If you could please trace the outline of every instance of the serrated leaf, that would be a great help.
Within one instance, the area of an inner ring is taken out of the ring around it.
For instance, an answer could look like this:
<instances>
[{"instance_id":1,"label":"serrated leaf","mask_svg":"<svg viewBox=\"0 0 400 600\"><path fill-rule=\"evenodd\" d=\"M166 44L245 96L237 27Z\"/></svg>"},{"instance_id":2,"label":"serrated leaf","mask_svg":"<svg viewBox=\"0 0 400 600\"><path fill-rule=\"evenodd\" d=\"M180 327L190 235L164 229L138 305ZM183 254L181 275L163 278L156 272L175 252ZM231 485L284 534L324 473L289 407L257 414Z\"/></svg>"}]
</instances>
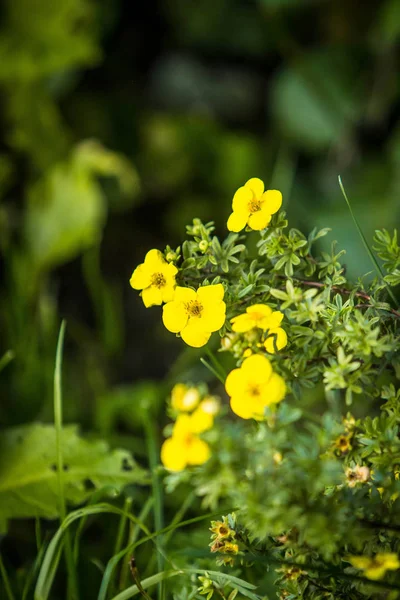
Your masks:
<instances>
[{"instance_id":1,"label":"serrated leaf","mask_svg":"<svg viewBox=\"0 0 400 600\"><path fill-rule=\"evenodd\" d=\"M56 434L54 426L35 423L9 429L0 434L0 519L41 517L48 518L55 518L59 517L58 486L56 464ZM99 440L85 440L77 434L77 425L69 425L63 429L62 437L65 495L67 502L75 505L86 501L94 490L110 484L118 491L125 485L133 483L143 483L147 480L145 471L137 466L129 452L121 449L110 450L106 442Z\"/></svg>"}]
</instances>

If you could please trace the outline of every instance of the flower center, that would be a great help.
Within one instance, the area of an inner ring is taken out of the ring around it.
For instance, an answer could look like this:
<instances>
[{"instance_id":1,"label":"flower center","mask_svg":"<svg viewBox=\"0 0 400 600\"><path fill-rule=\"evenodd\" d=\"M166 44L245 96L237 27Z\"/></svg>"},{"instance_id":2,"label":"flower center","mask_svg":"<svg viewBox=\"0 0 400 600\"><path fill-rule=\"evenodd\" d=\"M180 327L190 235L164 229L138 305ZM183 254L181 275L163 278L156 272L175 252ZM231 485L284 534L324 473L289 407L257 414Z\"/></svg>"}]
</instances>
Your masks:
<instances>
[{"instance_id":1,"label":"flower center","mask_svg":"<svg viewBox=\"0 0 400 600\"><path fill-rule=\"evenodd\" d=\"M256 384L250 384L248 388L248 394L254 397L259 397L260 395L260 389L258 385Z\"/></svg>"},{"instance_id":2,"label":"flower center","mask_svg":"<svg viewBox=\"0 0 400 600\"><path fill-rule=\"evenodd\" d=\"M261 211L262 201L263 200L257 198L253 196L252 201L251 199L248 203L248 209L250 213L254 213L259 211L260 209Z\"/></svg>"},{"instance_id":3,"label":"flower center","mask_svg":"<svg viewBox=\"0 0 400 600\"><path fill-rule=\"evenodd\" d=\"M183 443L187 450L189 449L193 442L194 438L193 434L191 433L187 433L184 438Z\"/></svg>"},{"instance_id":4,"label":"flower center","mask_svg":"<svg viewBox=\"0 0 400 600\"><path fill-rule=\"evenodd\" d=\"M152 285L158 288L164 287L166 285L166 281L164 276L162 273L158 272L159 273L154 273L151 278L151 285Z\"/></svg>"},{"instance_id":5,"label":"flower center","mask_svg":"<svg viewBox=\"0 0 400 600\"><path fill-rule=\"evenodd\" d=\"M201 317L201 314L203 310L203 307L201 303L197 300L193 300L186 303L185 304L185 309L188 315L192 317Z\"/></svg>"},{"instance_id":6,"label":"flower center","mask_svg":"<svg viewBox=\"0 0 400 600\"><path fill-rule=\"evenodd\" d=\"M251 312L250 315L252 320L257 322L262 320L265 316L265 315L259 312Z\"/></svg>"}]
</instances>

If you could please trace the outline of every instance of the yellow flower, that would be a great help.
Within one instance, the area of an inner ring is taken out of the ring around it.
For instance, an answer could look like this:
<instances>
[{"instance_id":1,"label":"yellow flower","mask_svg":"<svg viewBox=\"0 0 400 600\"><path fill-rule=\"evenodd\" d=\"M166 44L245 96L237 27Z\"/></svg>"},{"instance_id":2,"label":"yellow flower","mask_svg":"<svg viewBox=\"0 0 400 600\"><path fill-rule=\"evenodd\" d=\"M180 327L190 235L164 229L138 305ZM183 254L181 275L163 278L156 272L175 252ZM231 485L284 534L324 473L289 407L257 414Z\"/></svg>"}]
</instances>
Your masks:
<instances>
[{"instance_id":1,"label":"yellow flower","mask_svg":"<svg viewBox=\"0 0 400 600\"><path fill-rule=\"evenodd\" d=\"M239 232L247 225L254 230L262 230L269 224L272 215L278 211L282 203L282 195L280 191L274 190L268 190L264 193L264 184L259 178L252 178L246 182L244 186L240 187L236 192L233 198L232 205L233 212L230 216L227 223L228 230L235 232Z\"/></svg>"},{"instance_id":2,"label":"yellow flower","mask_svg":"<svg viewBox=\"0 0 400 600\"><path fill-rule=\"evenodd\" d=\"M211 521L212 526L210 529L213 535L211 536L213 540L218 539L219 541L230 537L235 537L235 530L230 528L226 517L223 517L223 521Z\"/></svg>"},{"instance_id":3,"label":"yellow flower","mask_svg":"<svg viewBox=\"0 0 400 600\"><path fill-rule=\"evenodd\" d=\"M275 344L278 351L285 347L287 344L287 336L285 330L279 327L268 330L268 336L264 343L264 346L267 351L272 354L275 353Z\"/></svg>"},{"instance_id":4,"label":"yellow flower","mask_svg":"<svg viewBox=\"0 0 400 600\"><path fill-rule=\"evenodd\" d=\"M172 437L165 440L161 448L161 461L166 468L173 471L180 471L189 465L200 465L204 463L209 459L211 452L208 444L199 438L193 431L193 423L189 415L183 414L178 416L177 420L174 427Z\"/></svg>"},{"instance_id":5,"label":"yellow flower","mask_svg":"<svg viewBox=\"0 0 400 600\"><path fill-rule=\"evenodd\" d=\"M232 329L234 332L241 333L247 332L256 327L265 331L269 329L274 329L278 328L283 318L283 314L279 311L273 311L269 306L262 304L256 304L246 308L246 312L231 319Z\"/></svg>"},{"instance_id":6,"label":"yellow flower","mask_svg":"<svg viewBox=\"0 0 400 600\"><path fill-rule=\"evenodd\" d=\"M200 404L197 408L191 415L191 428L194 433L201 433L210 429L211 429L214 423L214 416L218 413L219 409L219 403L215 398L211 397L206 397Z\"/></svg>"},{"instance_id":7,"label":"yellow flower","mask_svg":"<svg viewBox=\"0 0 400 600\"><path fill-rule=\"evenodd\" d=\"M194 387L189 387L182 383L177 383L173 388L171 392L171 404L172 408L178 411L187 412L192 410L196 407L200 400L200 395L198 389Z\"/></svg>"},{"instance_id":8,"label":"yellow flower","mask_svg":"<svg viewBox=\"0 0 400 600\"><path fill-rule=\"evenodd\" d=\"M149 307L153 305L161 305L162 303L171 301L174 295L175 281L175 276L178 271L177 267L165 261L162 254L159 250L153 249L146 254L144 262L135 269L130 280L130 284L133 289L142 290L141 295L145 306Z\"/></svg>"},{"instance_id":9,"label":"yellow flower","mask_svg":"<svg viewBox=\"0 0 400 600\"><path fill-rule=\"evenodd\" d=\"M379 580L384 576L387 570L397 570L400 566L400 562L397 553L379 553L373 558L361 556L351 556L348 560L355 568L363 570L366 577L372 580Z\"/></svg>"},{"instance_id":10,"label":"yellow flower","mask_svg":"<svg viewBox=\"0 0 400 600\"><path fill-rule=\"evenodd\" d=\"M343 455L349 452L352 448L351 442L352 434L347 434L349 435L341 435L335 440L334 445L338 453Z\"/></svg>"},{"instance_id":11,"label":"yellow flower","mask_svg":"<svg viewBox=\"0 0 400 600\"><path fill-rule=\"evenodd\" d=\"M280 402L284 397L286 393L286 388L285 383L282 377L273 371L269 360L264 355L253 355L248 358L246 358L240 368L235 369L229 373L225 383L225 387L228 394L231 398L230 402L233 412L242 418L246 419L253 418L259 419L263 417L265 407Z\"/></svg>"},{"instance_id":12,"label":"yellow flower","mask_svg":"<svg viewBox=\"0 0 400 600\"><path fill-rule=\"evenodd\" d=\"M225 316L226 306L223 300L224 290L222 284L217 284L200 287L197 292L190 288L176 287L175 292L174 299L163 306L163 321L166 328L173 333L180 333L183 340L189 345L193 347L200 347L206 344L210 337L212 332L219 330L223 325L225 321Z\"/></svg>"}]
</instances>

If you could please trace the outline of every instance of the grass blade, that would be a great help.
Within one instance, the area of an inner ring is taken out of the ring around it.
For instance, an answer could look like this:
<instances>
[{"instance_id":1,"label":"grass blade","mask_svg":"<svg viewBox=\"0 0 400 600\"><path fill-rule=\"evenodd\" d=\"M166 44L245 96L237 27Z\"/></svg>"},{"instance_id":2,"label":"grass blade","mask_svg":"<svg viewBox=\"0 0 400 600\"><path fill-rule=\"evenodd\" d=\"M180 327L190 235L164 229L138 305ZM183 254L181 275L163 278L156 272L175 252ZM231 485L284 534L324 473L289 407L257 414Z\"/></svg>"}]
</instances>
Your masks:
<instances>
[{"instance_id":1,"label":"grass blade","mask_svg":"<svg viewBox=\"0 0 400 600\"><path fill-rule=\"evenodd\" d=\"M64 489L64 470L62 444L62 429L63 425L62 418L62 368L63 348L66 324L64 319L61 324L57 346L54 376L54 417L56 436L56 456L58 487L58 497L61 522L65 520L67 513ZM67 598L70 600L78 600L78 593L77 578L72 548L72 542L69 530L66 535L65 546L65 552L68 576Z\"/></svg>"},{"instance_id":2,"label":"grass blade","mask_svg":"<svg viewBox=\"0 0 400 600\"><path fill-rule=\"evenodd\" d=\"M148 541L152 541L159 536L174 530L203 520L212 519L220 515L225 512L229 513L239 509L230 508L230 509L220 511L192 518L182 522L170 525L161 530L145 536L138 541L132 544L128 544L119 554L114 556L110 559L103 577L97 600L106 600L107 596L107 592L112 573L118 563L126 554L131 553L140 545ZM162 549L158 548L159 553L163 553Z\"/></svg>"},{"instance_id":3,"label":"grass blade","mask_svg":"<svg viewBox=\"0 0 400 600\"><path fill-rule=\"evenodd\" d=\"M128 561L124 561L121 571L119 588L122 592L127 586L129 566L128 565ZM140 513L138 518L140 522L144 523L153 505L154 501L153 497L149 497L142 509ZM136 541L139 535L140 531L139 526L134 526L131 522L130 528L129 541L129 545L133 545Z\"/></svg>"},{"instance_id":4,"label":"grass blade","mask_svg":"<svg viewBox=\"0 0 400 600\"><path fill-rule=\"evenodd\" d=\"M0 556L0 573L1 577L3 580L5 591L7 595L8 600L15 600L8 577L7 572L4 565L1 553Z\"/></svg>"},{"instance_id":5,"label":"grass blade","mask_svg":"<svg viewBox=\"0 0 400 600\"><path fill-rule=\"evenodd\" d=\"M396 306L399 304L392 290L389 286L384 279L384 274L381 267L372 251L364 234L353 211L345 190L340 176L338 176L339 185L345 200L351 216L353 221L362 241L364 246L377 273L381 278L387 289L389 295Z\"/></svg>"},{"instance_id":6,"label":"grass blade","mask_svg":"<svg viewBox=\"0 0 400 600\"><path fill-rule=\"evenodd\" d=\"M219 373L215 370L213 366L206 361L202 356L200 359L200 361L216 378L223 384L225 384L225 381Z\"/></svg>"},{"instance_id":7,"label":"grass blade","mask_svg":"<svg viewBox=\"0 0 400 600\"><path fill-rule=\"evenodd\" d=\"M140 582L143 589L159 584L163 581L169 578L174 577L180 574L183 574L183 571L179 570L168 570L156 574ZM112 600L127 600L131 598L140 593L140 591L137 585L133 585L122 592L116 596L113 597Z\"/></svg>"},{"instance_id":8,"label":"grass blade","mask_svg":"<svg viewBox=\"0 0 400 600\"><path fill-rule=\"evenodd\" d=\"M103 503L95 505L91 505L74 511L69 514L63 522L51 540L47 548L39 574L34 595L35 600L47 600L52 586L53 581L60 558L63 546L62 544L64 536L74 521L93 515L105 513L115 514L119 516L127 514L127 518L136 524L147 532L148 530L132 515L118 508L106 503Z\"/></svg>"},{"instance_id":9,"label":"grass blade","mask_svg":"<svg viewBox=\"0 0 400 600\"><path fill-rule=\"evenodd\" d=\"M162 485L158 471L160 450L154 423L151 413L144 423L145 427L148 449L148 453L152 479L152 487L154 502L154 523L157 531L163 530L164 524L164 498ZM162 552L157 552L157 561L158 569L161 573L164 569L164 561ZM165 588L162 580L159 581L158 594L159 600L165 600ZM161 551L163 547L163 539L161 536L158 541Z\"/></svg>"},{"instance_id":10,"label":"grass blade","mask_svg":"<svg viewBox=\"0 0 400 600\"><path fill-rule=\"evenodd\" d=\"M252 600L260 600L260 596L259 596L250 591L256 589L256 586L234 576L217 571L212 571L201 569L173 569L156 574L141 581L141 587L146 590L146 589L167 579L178 575L191 574L199 574L203 575L208 574L209 576L220 579L225 580L228 585L239 590L242 595ZM128 600L141 592L137 586L138 585L133 585L116 596L113 597L112 600Z\"/></svg>"}]
</instances>

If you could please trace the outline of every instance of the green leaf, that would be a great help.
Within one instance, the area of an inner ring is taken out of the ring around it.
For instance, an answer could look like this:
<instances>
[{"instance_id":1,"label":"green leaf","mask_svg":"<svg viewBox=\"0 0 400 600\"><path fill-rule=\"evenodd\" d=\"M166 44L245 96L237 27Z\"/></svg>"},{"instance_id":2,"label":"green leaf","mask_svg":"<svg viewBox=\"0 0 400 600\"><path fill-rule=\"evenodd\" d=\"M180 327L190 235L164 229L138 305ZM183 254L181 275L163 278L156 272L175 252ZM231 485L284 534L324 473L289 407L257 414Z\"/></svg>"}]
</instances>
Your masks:
<instances>
[{"instance_id":1,"label":"green leaf","mask_svg":"<svg viewBox=\"0 0 400 600\"><path fill-rule=\"evenodd\" d=\"M0 435L0 519L36 517L55 518L59 516L59 507L56 462L56 438L54 425L36 424L21 426L7 430ZM146 473L136 465L128 451L118 449L111 451L104 441L89 441L77 436L77 426L71 425L63 428L62 437L65 495L67 502L74 504L82 503L91 495L93 491L106 485L111 485L119 491L124 485L134 483L144 483Z\"/></svg>"},{"instance_id":2,"label":"green leaf","mask_svg":"<svg viewBox=\"0 0 400 600\"><path fill-rule=\"evenodd\" d=\"M101 186L97 180L97 176L113 176L117 178L123 191L130 194L135 191L137 184L135 173L124 158L107 150L98 143L87 141L77 146L67 162L60 163L47 172L45 176L31 187L28 194L28 202L25 226L26 236L32 261L37 269L46 269L64 262L74 257L100 240L106 217L107 205Z\"/></svg>"}]
</instances>

